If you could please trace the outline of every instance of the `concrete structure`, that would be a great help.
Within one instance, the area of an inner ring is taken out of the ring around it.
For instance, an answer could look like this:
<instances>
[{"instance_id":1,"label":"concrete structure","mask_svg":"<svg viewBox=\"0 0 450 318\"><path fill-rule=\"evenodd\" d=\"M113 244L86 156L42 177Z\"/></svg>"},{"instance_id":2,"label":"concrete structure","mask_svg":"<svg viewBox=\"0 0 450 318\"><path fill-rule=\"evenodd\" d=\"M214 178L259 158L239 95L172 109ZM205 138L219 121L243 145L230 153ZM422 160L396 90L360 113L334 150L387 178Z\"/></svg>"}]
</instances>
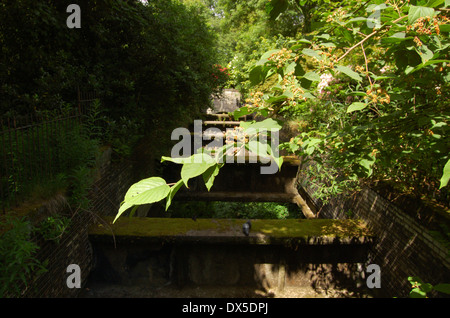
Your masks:
<instances>
[{"instance_id":1,"label":"concrete structure","mask_svg":"<svg viewBox=\"0 0 450 318\"><path fill-rule=\"evenodd\" d=\"M231 112L241 107L241 95L238 90L232 89L224 89L221 95L213 98L213 109L209 108L208 107L207 114L221 114Z\"/></svg>"}]
</instances>

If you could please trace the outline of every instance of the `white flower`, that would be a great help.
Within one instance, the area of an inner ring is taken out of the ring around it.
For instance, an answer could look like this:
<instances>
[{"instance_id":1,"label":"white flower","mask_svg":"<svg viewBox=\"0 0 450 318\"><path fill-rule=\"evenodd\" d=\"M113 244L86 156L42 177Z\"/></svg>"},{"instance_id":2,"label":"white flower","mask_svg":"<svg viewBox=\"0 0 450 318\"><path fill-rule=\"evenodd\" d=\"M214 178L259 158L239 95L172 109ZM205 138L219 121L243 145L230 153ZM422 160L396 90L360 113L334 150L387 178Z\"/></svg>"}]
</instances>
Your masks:
<instances>
[{"instance_id":1,"label":"white flower","mask_svg":"<svg viewBox=\"0 0 450 318\"><path fill-rule=\"evenodd\" d=\"M323 74L320 76L321 82L318 84L319 94L321 94L324 92L323 89L329 86L329 85L332 81L334 79L332 75L330 74Z\"/></svg>"}]
</instances>

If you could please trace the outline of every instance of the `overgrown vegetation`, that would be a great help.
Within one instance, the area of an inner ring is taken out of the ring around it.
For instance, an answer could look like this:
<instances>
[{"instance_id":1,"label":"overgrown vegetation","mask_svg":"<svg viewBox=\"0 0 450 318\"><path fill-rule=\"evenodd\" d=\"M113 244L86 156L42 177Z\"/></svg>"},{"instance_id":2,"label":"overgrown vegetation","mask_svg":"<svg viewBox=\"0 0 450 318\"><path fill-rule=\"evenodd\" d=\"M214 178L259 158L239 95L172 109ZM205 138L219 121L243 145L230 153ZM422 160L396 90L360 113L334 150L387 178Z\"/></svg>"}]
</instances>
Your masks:
<instances>
[{"instance_id":1,"label":"overgrown vegetation","mask_svg":"<svg viewBox=\"0 0 450 318\"><path fill-rule=\"evenodd\" d=\"M0 297L10 296L15 297L19 297L25 289L29 286L30 282L42 273L46 271L45 266L45 262L43 263L36 258L36 253L39 248L37 244L30 240L33 232L33 226L25 218L19 219L11 217L7 219L5 223L0 224L0 228L3 233L0 240L0 273Z\"/></svg>"},{"instance_id":2,"label":"overgrown vegetation","mask_svg":"<svg viewBox=\"0 0 450 318\"><path fill-rule=\"evenodd\" d=\"M239 115L255 112L270 117L282 116L297 119L300 133L283 147L300 156L307 167L304 180L317 189L316 195L325 201L333 195L356 191L365 185L384 182L392 185L401 192L407 192L419 198L423 197L447 205L449 201L448 182L450 176L449 139L449 46L448 1L370 1L363 3L356 1L271 1L268 11L275 18L289 8L314 2L314 23L310 25L311 32L303 35L286 47L265 52L249 71L249 78L254 87Z\"/></svg>"},{"instance_id":3,"label":"overgrown vegetation","mask_svg":"<svg viewBox=\"0 0 450 318\"><path fill-rule=\"evenodd\" d=\"M23 129L1 139L1 166L2 207L10 208L12 203L32 200L43 201L60 192L65 194L73 211L88 209L90 203L87 197L93 178L99 151L102 145L111 146L118 158L130 157L138 141L143 137L170 131L174 128L188 123L209 106L211 94L222 88L227 76L215 77L217 61L214 48L215 38L202 16L197 15L194 8L186 6L179 1L157 0L144 5L141 1L103 0L94 2L85 0L76 2L82 9L82 29L68 29L66 25L68 1L53 1L9 0L0 2L0 43L2 50L0 57L0 112L3 123L32 115L51 122L50 126L40 125L34 119L33 130ZM29 236L19 232L30 222L25 220L14 222L12 230L1 234L0 241L2 248L2 291L21 288L20 282L32 280L31 276L21 274L19 283L13 273L31 273L31 267L38 268L33 258L38 247L29 241ZM32 230L46 239L57 242L70 224L70 219L59 215L50 215ZM58 117L67 115L77 108L77 88L83 91L95 91L98 98L87 109L83 109L83 117L59 122ZM8 262L16 254L16 261ZM2 220L1 226L9 224Z\"/></svg>"},{"instance_id":4,"label":"overgrown vegetation","mask_svg":"<svg viewBox=\"0 0 450 318\"><path fill-rule=\"evenodd\" d=\"M224 202L220 201L204 202L174 201L167 211L167 214L171 217L200 218L226 218L249 219L277 219L298 218L302 218L302 214L299 208L296 204L286 203L264 202Z\"/></svg>"}]
</instances>

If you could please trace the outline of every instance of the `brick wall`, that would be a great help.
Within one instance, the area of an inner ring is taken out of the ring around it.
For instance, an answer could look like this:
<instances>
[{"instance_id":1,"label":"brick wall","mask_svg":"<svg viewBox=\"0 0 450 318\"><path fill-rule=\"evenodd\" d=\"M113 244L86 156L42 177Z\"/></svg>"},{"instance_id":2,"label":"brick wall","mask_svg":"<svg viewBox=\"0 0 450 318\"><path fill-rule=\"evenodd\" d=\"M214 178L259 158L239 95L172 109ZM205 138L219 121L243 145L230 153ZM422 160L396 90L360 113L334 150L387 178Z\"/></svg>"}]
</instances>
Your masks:
<instances>
[{"instance_id":1,"label":"brick wall","mask_svg":"<svg viewBox=\"0 0 450 318\"><path fill-rule=\"evenodd\" d=\"M342 219L351 217L364 220L377 237L376 243L371 250L369 262L377 264L381 267L381 289L377 291L380 297L408 297L412 285L407 281L408 276L418 276L424 281L434 285L440 283L450 283L450 251L430 235L429 230L415 219L376 192L370 189L365 189L349 199L335 198L325 205L319 201L312 198L313 189L300 182L299 190L307 194L311 202L315 205L320 218ZM443 296L443 294L432 294L432 296Z\"/></svg>"},{"instance_id":2,"label":"brick wall","mask_svg":"<svg viewBox=\"0 0 450 318\"><path fill-rule=\"evenodd\" d=\"M41 261L47 261L46 271L26 287L22 288L23 292L22 296L30 298L43 297L76 297L81 290L76 288L71 289L67 287L66 281L71 273L67 273L67 267L71 264L80 265L82 286L86 281L88 276L94 265L92 247L88 237L88 228L94 221L101 222L101 217L105 215L115 215L127 190L136 180L136 174L133 168L133 163L128 161L112 164L110 158L106 158L104 164L98 171L98 175L91 189L89 196L91 203L89 210L70 211L73 215L70 225L59 241L47 241L37 235L34 240L40 247L36 257ZM52 213L67 215L67 205L62 205Z\"/></svg>"}]
</instances>

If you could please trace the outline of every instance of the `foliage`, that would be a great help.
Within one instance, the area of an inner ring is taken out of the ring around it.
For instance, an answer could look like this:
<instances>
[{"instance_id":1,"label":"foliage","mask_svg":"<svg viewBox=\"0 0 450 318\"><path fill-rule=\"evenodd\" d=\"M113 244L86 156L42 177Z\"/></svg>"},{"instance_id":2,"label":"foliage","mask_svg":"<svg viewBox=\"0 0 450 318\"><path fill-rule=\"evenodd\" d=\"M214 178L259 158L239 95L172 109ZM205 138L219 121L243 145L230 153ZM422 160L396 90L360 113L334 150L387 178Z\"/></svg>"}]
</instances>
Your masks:
<instances>
[{"instance_id":1,"label":"foliage","mask_svg":"<svg viewBox=\"0 0 450 318\"><path fill-rule=\"evenodd\" d=\"M220 201L206 202L198 201L200 202L190 202L173 201L167 212L172 217L185 217L208 218L227 218L250 219L276 219L297 218L301 217L301 212L296 204L268 202L224 202Z\"/></svg>"},{"instance_id":2,"label":"foliage","mask_svg":"<svg viewBox=\"0 0 450 318\"><path fill-rule=\"evenodd\" d=\"M261 122L241 122L239 128L229 132L226 138L226 143L219 148L208 149L206 148L196 149L198 152L188 157L162 157L161 161L169 161L178 164L182 164L181 174L181 178L177 183L168 184L162 177L151 177L140 181L132 185L127 192L116 216L114 222L127 210L132 208L131 213L132 215L139 205L150 204L166 199L166 211L172 203L173 198L182 186L188 187L189 180L196 177L201 176L209 192L213 185L215 177L218 175L220 169L225 163L229 157L235 157L243 150L249 151L262 158L268 158L281 168L283 160L272 147L270 142L272 132L280 130L281 126L275 120L267 119Z\"/></svg>"},{"instance_id":3,"label":"foliage","mask_svg":"<svg viewBox=\"0 0 450 318\"><path fill-rule=\"evenodd\" d=\"M66 9L71 1L48 0L42 1L23 0L15 1L5 0L0 5L0 44L2 48L0 59L0 93L2 97L0 104L0 114L24 114L36 111L60 109L66 104L75 105L77 86L82 90L94 90L100 93L102 101L101 114L116 122L124 116L133 121L140 122L143 118L147 128L151 128L165 117L171 117L188 118L207 108L211 93L217 87L211 76L211 66L215 64L214 38L204 19L178 1L159 0L149 1L146 5L138 1L103 0L95 1L81 0L77 2L82 12L82 24L80 29L68 29L66 25L67 14Z\"/></svg>"},{"instance_id":4,"label":"foliage","mask_svg":"<svg viewBox=\"0 0 450 318\"><path fill-rule=\"evenodd\" d=\"M45 220L41 221L39 225L36 229L36 232L42 235L45 240L53 240L59 243L61 237L70 224L70 219L66 217L59 215L49 216Z\"/></svg>"},{"instance_id":5,"label":"foliage","mask_svg":"<svg viewBox=\"0 0 450 318\"><path fill-rule=\"evenodd\" d=\"M450 294L450 284L446 284L442 283L442 284L433 285L429 283L425 283L418 277L408 277L408 281L409 281L412 287L410 294L409 293L410 298L427 298L428 296L427 294L433 291L435 291L446 294Z\"/></svg>"},{"instance_id":6,"label":"foliage","mask_svg":"<svg viewBox=\"0 0 450 318\"><path fill-rule=\"evenodd\" d=\"M318 6L322 1L290 1L291 4L310 5L313 19L310 33L298 38L290 46L265 52L249 71L248 76L254 88L245 105L238 113L256 113L266 116L291 116L301 120L300 134L282 147L300 156L307 166L305 180L316 185L318 195L325 199L331 195L356 190L364 184L379 181L393 183L403 191L410 192L419 197L425 195L448 204L448 169L450 142L448 137L450 113L449 102L449 46L448 1L373 1L361 2L348 0L339 2L323 1L327 6ZM274 18L283 13L287 1L273 0L267 8ZM261 90L262 85L270 80L272 84Z\"/></svg>"},{"instance_id":7,"label":"foliage","mask_svg":"<svg viewBox=\"0 0 450 318\"><path fill-rule=\"evenodd\" d=\"M36 243L32 242L30 239L33 228L29 221L10 217L6 219L6 223L0 224L7 230L0 237L0 264L3 264L0 268L0 297L12 296L16 297L20 296L23 286L27 287L28 283L31 278L36 277L45 271L45 263L40 262L35 256L36 252L39 248Z\"/></svg>"},{"instance_id":8,"label":"foliage","mask_svg":"<svg viewBox=\"0 0 450 318\"><path fill-rule=\"evenodd\" d=\"M96 127L89 120L80 125L79 118L55 111L49 111L42 115L47 119L9 133L2 132L0 145L3 159L1 165L4 172L1 178L2 186L2 205L7 206L10 202L19 201L26 198L43 196L43 198L62 190L68 186L75 171L81 167L94 167L98 153L99 143L97 139L93 139L89 136Z\"/></svg>"}]
</instances>

